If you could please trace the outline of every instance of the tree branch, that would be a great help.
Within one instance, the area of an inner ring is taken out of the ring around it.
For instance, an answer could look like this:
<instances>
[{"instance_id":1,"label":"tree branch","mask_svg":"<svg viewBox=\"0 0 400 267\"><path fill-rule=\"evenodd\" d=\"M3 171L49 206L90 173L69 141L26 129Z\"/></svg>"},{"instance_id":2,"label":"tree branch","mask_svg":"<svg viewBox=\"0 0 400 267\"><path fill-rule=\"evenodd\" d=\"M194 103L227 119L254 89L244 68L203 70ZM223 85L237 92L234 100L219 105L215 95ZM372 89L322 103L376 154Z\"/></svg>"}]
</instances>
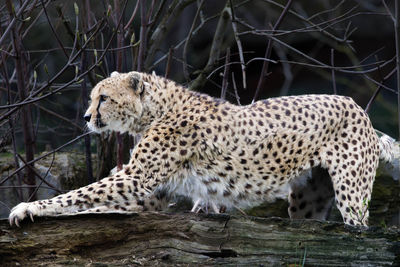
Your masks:
<instances>
[{"instance_id":1,"label":"tree branch","mask_svg":"<svg viewBox=\"0 0 400 267\"><path fill-rule=\"evenodd\" d=\"M253 98L252 102L254 102L258 99L261 88L264 88L266 80L266 78L268 74L269 61L264 61L261 72L257 87ZM292 0L288 0L287 4L286 5L275 24L272 30L272 35L279 28L283 20L287 14L291 6L293 1ZM271 54L272 50L272 44L273 40L271 37L268 42L267 47L265 54L265 58L270 59Z\"/></svg>"},{"instance_id":2,"label":"tree branch","mask_svg":"<svg viewBox=\"0 0 400 267\"><path fill-rule=\"evenodd\" d=\"M213 40L211 46L207 64L206 65L201 72L197 77L191 84L189 88L192 90L198 90L205 84L207 75L212 71L216 64L219 59L220 52L223 48L222 44L224 35L229 24L230 16L229 0L228 0L226 5L222 11L215 31Z\"/></svg>"},{"instance_id":3,"label":"tree branch","mask_svg":"<svg viewBox=\"0 0 400 267\"><path fill-rule=\"evenodd\" d=\"M375 227L367 230L357 227L345 227L342 223L330 222L294 220L275 218L260 218L247 216L180 213L171 214L154 212L144 212L130 215L114 214L94 214L54 218L37 218L34 223L23 221L21 229L9 228L7 220L0 220L0 243L1 265L54 265L72 264L81 266L92 265L105 265L182 266L195 265L254 266L268 265L279 266L294 266L303 260L306 266L346 266L350 263L359 266L399 266L400 252L397 238L400 234L399 228L385 228Z\"/></svg>"}]
</instances>

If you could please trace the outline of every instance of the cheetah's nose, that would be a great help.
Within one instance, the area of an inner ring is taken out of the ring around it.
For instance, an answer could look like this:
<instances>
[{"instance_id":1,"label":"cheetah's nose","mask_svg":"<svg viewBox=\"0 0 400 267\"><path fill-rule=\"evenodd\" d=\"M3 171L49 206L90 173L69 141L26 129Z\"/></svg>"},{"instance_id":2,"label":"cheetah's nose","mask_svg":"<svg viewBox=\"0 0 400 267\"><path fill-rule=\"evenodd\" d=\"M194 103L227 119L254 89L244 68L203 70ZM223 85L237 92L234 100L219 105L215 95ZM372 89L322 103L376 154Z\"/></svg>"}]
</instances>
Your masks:
<instances>
[{"instance_id":1,"label":"cheetah's nose","mask_svg":"<svg viewBox=\"0 0 400 267\"><path fill-rule=\"evenodd\" d=\"M91 114L87 114L89 115L84 115L84 117L85 121L89 122L91 118Z\"/></svg>"}]
</instances>

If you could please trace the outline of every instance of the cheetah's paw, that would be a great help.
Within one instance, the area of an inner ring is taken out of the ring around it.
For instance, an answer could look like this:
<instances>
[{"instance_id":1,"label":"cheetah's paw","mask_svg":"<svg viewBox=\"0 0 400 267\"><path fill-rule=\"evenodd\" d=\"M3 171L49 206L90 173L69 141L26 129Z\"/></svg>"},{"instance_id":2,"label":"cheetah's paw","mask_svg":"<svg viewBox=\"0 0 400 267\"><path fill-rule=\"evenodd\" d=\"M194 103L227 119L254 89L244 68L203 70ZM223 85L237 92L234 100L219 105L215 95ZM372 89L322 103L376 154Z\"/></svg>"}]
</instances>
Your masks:
<instances>
[{"instance_id":1,"label":"cheetah's paw","mask_svg":"<svg viewBox=\"0 0 400 267\"><path fill-rule=\"evenodd\" d=\"M31 203L22 202L13 208L10 213L9 218L9 222L11 226L14 224L19 227L19 222L23 220L27 217L29 216L33 223L33 216L38 215L39 211L38 207Z\"/></svg>"}]
</instances>

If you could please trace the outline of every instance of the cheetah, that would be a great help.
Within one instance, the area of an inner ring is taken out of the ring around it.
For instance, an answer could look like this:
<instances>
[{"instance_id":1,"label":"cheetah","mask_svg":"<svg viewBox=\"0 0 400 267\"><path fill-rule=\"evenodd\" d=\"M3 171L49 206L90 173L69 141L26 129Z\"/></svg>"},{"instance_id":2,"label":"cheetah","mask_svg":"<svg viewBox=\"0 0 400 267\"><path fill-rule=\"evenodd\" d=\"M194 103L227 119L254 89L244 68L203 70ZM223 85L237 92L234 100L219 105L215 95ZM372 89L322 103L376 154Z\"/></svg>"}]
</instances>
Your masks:
<instances>
[{"instance_id":1,"label":"cheetah","mask_svg":"<svg viewBox=\"0 0 400 267\"><path fill-rule=\"evenodd\" d=\"M133 149L129 163L120 171L97 182L50 199L20 204L13 208L9 216L9 222L18 226L20 221L27 217L48 216L88 213L159 211L164 210L176 195L188 196L194 201L193 212L203 207L210 207L215 213L221 209L246 208L279 198L288 198L290 218L309 218L324 219L334 201L347 225L368 225L368 207L379 158L390 161L393 140L387 136L379 138L375 132L367 115L350 97L334 95L309 95L280 97L259 101L247 106L237 106L226 101L188 90L172 81L156 75L137 72L121 73L113 72L110 77L99 82L91 92L91 103L84 116L89 128L95 132L116 131L142 136L139 142ZM323 173L316 178L310 178L310 174L318 165Z\"/></svg>"}]
</instances>

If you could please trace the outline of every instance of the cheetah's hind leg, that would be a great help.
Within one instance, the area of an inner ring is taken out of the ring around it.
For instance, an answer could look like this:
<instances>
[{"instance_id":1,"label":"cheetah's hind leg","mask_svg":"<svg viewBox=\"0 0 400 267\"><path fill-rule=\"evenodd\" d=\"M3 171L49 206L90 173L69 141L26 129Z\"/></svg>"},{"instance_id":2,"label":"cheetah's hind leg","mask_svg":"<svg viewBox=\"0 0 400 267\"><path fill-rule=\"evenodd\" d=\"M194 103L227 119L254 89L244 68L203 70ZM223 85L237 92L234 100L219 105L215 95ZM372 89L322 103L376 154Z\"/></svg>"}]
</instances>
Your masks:
<instances>
[{"instance_id":1,"label":"cheetah's hind leg","mask_svg":"<svg viewBox=\"0 0 400 267\"><path fill-rule=\"evenodd\" d=\"M297 177L291 184L288 198L289 204L288 212L291 219L310 219L327 220L330 214L334 199L334 193L331 179L327 171L320 167L316 167L301 176Z\"/></svg>"},{"instance_id":2,"label":"cheetah's hind leg","mask_svg":"<svg viewBox=\"0 0 400 267\"><path fill-rule=\"evenodd\" d=\"M332 179L333 188L335 193L335 199L336 205L342 216L345 224L354 225L361 225L368 226L369 211L368 210L371 197L373 184L377 167L379 162L379 148L373 140L371 141L365 138L366 141L360 142L356 136L351 136L349 141L330 146L333 150L327 152L327 156L326 163L329 174ZM357 154L355 154L351 157L348 156L350 150L357 150ZM355 144L351 149L348 143Z\"/></svg>"}]
</instances>

